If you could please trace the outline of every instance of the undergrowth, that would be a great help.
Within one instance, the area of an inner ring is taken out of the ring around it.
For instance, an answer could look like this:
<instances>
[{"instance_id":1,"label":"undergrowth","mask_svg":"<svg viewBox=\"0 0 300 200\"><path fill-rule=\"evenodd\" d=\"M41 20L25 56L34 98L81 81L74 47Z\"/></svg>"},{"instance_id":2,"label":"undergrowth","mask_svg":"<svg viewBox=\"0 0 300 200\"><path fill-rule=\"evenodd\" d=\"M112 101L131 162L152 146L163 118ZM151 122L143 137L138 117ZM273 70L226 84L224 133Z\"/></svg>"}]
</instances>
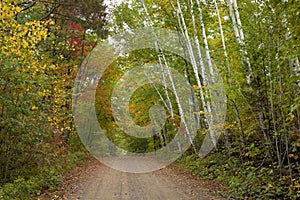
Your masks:
<instances>
[{"instance_id":1,"label":"undergrowth","mask_svg":"<svg viewBox=\"0 0 300 200\"><path fill-rule=\"evenodd\" d=\"M83 151L68 151L64 158L57 159L55 163L48 163L48 165L38 168L34 167L29 169L23 169L31 172L26 177L26 173L23 173L17 177L15 177L14 181L3 185L0 188L0 200L29 200L36 199L38 195L42 193L47 190L50 191L55 191L62 177L62 175L68 171L84 161L88 158L88 154Z\"/></svg>"},{"instance_id":2,"label":"undergrowth","mask_svg":"<svg viewBox=\"0 0 300 200\"><path fill-rule=\"evenodd\" d=\"M276 171L276 165L272 164L265 166L256 166L252 161L247 161L242 163L235 157L228 158L220 153L215 153L203 159L194 154L192 155L185 155L176 162L179 168L190 173L195 176L205 180L215 180L221 184L223 188L221 192L222 196L229 198L238 199L294 199L292 200L300 199L300 181L299 176L294 176L292 183L288 174L279 175ZM294 172L300 169L299 165L293 165Z\"/></svg>"}]
</instances>

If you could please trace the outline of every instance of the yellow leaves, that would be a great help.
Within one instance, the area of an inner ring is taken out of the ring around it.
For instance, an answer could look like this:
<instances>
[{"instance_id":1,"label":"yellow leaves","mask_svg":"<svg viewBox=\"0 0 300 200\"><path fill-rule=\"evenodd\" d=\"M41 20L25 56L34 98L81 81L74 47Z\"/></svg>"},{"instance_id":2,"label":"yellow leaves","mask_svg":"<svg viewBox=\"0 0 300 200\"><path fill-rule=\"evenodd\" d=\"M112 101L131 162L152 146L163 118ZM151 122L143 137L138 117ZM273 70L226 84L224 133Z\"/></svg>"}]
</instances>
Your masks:
<instances>
[{"instance_id":1,"label":"yellow leaves","mask_svg":"<svg viewBox=\"0 0 300 200\"><path fill-rule=\"evenodd\" d=\"M7 19L5 18L10 18L14 16L14 13L12 13L7 5L1 5L0 3L0 11L1 9L0 15L0 19L1 21Z\"/></svg>"},{"instance_id":2,"label":"yellow leaves","mask_svg":"<svg viewBox=\"0 0 300 200\"><path fill-rule=\"evenodd\" d=\"M53 26L54 24L55 26L55 22L53 21L49 21L48 24L49 25Z\"/></svg>"},{"instance_id":3,"label":"yellow leaves","mask_svg":"<svg viewBox=\"0 0 300 200\"><path fill-rule=\"evenodd\" d=\"M23 39L22 44L23 42L23 47L26 48L29 46L29 45L27 41Z\"/></svg>"},{"instance_id":4,"label":"yellow leaves","mask_svg":"<svg viewBox=\"0 0 300 200\"><path fill-rule=\"evenodd\" d=\"M18 14L21 10L21 8L20 7L16 7L16 12L18 12Z\"/></svg>"},{"instance_id":5,"label":"yellow leaves","mask_svg":"<svg viewBox=\"0 0 300 200\"><path fill-rule=\"evenodd\" d=\"M1 46L1 53L4 54L5 54L5 53L7 49L4 45L2 48Z\"/></svg>"},{"instance_id":6,"label":"yellow leaves","mask_svg":"<svg viewBox=\"0 0 300 200\"><path fill-rule=\"evenodd\" d=\"M209 114L203 111L198 111L200 112L192 112L195 114L200 115L205 114Z\"/></svg>"},{"instance_id":7,"label":"yellow leaves","mask_svg":"<svg viewBox=\"0 0 300 200\"><path fill-rule=\"evenodd\" d=\"M50 69L54 70L58 68L57 67L56 65L50 65Z\"/></svg>"},{"instance_id":8,"label":"yellow leaves","mask_svg":"<svg viewBox=\"0 0 300 200\"><path fill-rule=\"evenodd\" d=\"M41 41L47 37L48 31L44 24L49 22L32 21L22 24L15 20L15 15L22 10L21 8L16 6L12 4L12 1L4 0L0 5L0 20L1 18L0 25L1 29L0 30L0 37L3 38L1 45L1 53L8 57L18 57L19 61L31 63L34 56L38 54L36 48L37 44Z\"/></svg>"},{"instance_id":9,"label":"yellow leaves","mask_svg":"<svg viewBox=\"0 0 300 200\"><path fill-rule=\"evenodd\" d=\"M14 5L13 5L11 0L2 0L0 4L0 19L1 21L7 19L11 18L21 11L21 8Z\"/></svg>"},{"instance_id":10,"label":"yellow leaves","mask_svg":"<svg viewBox=\"0 0 300 200\"><path fill-rule=\"evenodd\" d=\"M296 184L295 183L294 188L300 188L300 184Z\"/></svg>"},{"instance_id":11,"label":"yellow leaves","mask_svg":"<svg viewBox=\"0 0 300 200\"><path fill-rule=\"evenodd\" d=\"M38 106L37 108L34 104L31 108L33 110L38 110Z\"/></svg>"}]
</instances>

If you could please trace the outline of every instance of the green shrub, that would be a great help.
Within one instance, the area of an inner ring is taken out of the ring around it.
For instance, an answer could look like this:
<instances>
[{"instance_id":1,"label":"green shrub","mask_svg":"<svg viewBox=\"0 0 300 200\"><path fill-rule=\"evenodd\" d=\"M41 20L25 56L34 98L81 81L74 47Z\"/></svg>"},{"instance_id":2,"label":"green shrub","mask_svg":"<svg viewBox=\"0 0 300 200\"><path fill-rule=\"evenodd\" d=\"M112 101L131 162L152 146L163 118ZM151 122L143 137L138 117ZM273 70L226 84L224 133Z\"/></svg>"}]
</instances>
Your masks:
<instances>
[{"instance_id":1,"label":"green shrub","mask_svg":"<svg viewBox=\"0 0 300 200\"><path fill-rule=\"evenodd\" d=\"M289 175L280 177L279 173L275 173L276 169L276 164L265 166L255 167L251 161L240 163L236 157L227 158L220 153L215 153L203 159L198 158L196 155L186 155L177 161L177 164L179 168L188 172L199 178L206 180L216 180L222 184L224 191L221 192L223 196L239 199L299 199L300 195L300 184L296 183L291 187Z\"/></svg>"},{"instance_id":2,"label":"green shrub","mask_svg":"<svg viewBox=\"0 0 300 200\"><path fill-rule=\"evenodd\" d=\"M0 187L0 200L31 200L38 195L40 195L43 191L48 190L55 190L60 181L61 178L64 173L74 167L88 158L88 153L79 151L75 152L68 152L67 156L59 162L52 166L45 166L39 169L35 168L36 169L27 169L24 171L33 171L37 172L35 176L30 176L26 178L24 176L25 172L22 176L17 177L13 182L7 183Z\"/></svg>"}]
</instances>

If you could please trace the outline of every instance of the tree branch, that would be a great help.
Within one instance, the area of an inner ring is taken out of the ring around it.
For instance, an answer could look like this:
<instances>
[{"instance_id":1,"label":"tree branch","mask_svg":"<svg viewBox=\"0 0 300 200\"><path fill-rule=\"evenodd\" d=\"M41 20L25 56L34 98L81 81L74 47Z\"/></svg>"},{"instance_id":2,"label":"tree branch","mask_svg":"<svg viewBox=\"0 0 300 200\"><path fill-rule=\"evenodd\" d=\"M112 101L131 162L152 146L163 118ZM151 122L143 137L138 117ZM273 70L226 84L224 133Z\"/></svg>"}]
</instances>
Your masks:
<instances>
[{"instance_id":1,"label":"tree branch","mask_svg":"<svg viewBox=\"0 0 300 200\"><path fill-rule=\"evenodd\" d=\"M39 20L42 21L43 21L49 18L50 15L54 13L55 10L59 7L60 7L60 5L56 5L58 6L55 6L44 16Z\"/></svg>"},{"instance_id":2,"label":"tree branch","mask_svg":"<svg viewBox=\"0 0 300 200\"><path fill-rule=\"evenodd\" d=\"M33 7L36 3L36 1L32 3L21 10L21 12L25 11Z\"/></svg>"}]
</instances>

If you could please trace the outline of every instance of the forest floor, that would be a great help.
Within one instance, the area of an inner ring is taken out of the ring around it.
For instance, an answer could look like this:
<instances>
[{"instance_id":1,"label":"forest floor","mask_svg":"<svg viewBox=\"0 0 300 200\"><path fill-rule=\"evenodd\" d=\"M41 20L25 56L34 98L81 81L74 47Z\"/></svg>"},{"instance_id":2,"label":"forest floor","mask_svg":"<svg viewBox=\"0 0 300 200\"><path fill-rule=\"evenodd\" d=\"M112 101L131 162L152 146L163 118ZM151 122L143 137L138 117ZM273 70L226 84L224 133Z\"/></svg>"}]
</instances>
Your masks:
<instances>
[{"instance_id":1,"label":"forest floor","mask_svg":"<svg viewBox=\"0 0 300 200\"><path fill-rule=\"evenodd\" d=\"M196 180L189 174L179 170L175 165L171 165L162 169L153 172L138 174L121 172L110 168L102 164L96 159L89 159L88 161L77 167L66 174L62 179L59 191L52 193L46 193L39 197L39 199L74 200L109 200L113 199L136 200L187 200L210 200L225 199L218 194L221 189L220 185L211 181Z\"/></svg>"}]
</instances>

